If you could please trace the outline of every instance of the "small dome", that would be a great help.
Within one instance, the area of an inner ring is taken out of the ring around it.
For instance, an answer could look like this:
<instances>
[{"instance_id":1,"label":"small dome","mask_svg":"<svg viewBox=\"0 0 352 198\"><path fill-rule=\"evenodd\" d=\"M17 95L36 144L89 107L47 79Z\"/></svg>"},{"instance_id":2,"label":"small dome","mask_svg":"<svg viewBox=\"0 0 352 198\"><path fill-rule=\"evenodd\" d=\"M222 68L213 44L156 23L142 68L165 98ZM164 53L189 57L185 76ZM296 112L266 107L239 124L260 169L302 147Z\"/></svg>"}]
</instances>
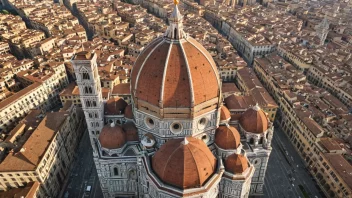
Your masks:
<instances>
[{"instance_id":1,"label":"small dome","mask_svg":"<svg viewBox=\"0 0 352 198\"><path fill-rule=\"evenodd\" d=\"M234 153L226 158L225 163L225 170L233 174L243 173L248 167L248 161L246 157L240 154L238 154Z\"/></svg>"},{"instance_id":2,"label":"small dome","mask_svg":"<svg viewBox=\"0 0 352 198\"><path fill-rule=\"evenodd\" d=\"M155 144L156 142L154 136L150 133L146 133L142 138L141 142L143 146L145 146L147 148L152 148Z\"/></svg>"},{"instance_id":3,"label":"small dome","mask_svg":"<svg viewBox=\"0 0 352 198\"><path fill-rule=\"evenodd\" d=\"M125 133L126 137L126 141L138 141L139 139L138 135L138 131L134 123L132 122L128 122L124 124L123 123L122 127Z\"/></svg>"},{"instance_id":4,"label":"small dome","mask_svg":"<svg viewBox=\"0 0 352 198\"><path fill-rule=\"evenodd\" d=\"M124 111L124 117L129 119L133 119L133 115L132 104L128 104L130 105L127 105Z\"/></svg>"},{"instance_id":5,"label":"small dome","mask_svg":"<svg viewBox=\"0 0 352 198\"><path fill-rule=\"evenodd\" d=\"M105 115L118 115L123 114L125 109L127 105L127 103L122 99L118 97L114 98L110 98L106 103L105 110Z\"/></svg>"},{"instance_id":6,"label":"small dome","mask_svg":"<svg viewBox=\"0 0 352 198\"><path fill-rule=\"evenodd\" d=\"M216 167L216 159L212 153L203 141L192 137L188 137L181 139L172 139L166 142L155 154L152 159L152 167L154 171L162 181L170 185L183 189L187 189L192 188L201 187L214 172Z\"/></svg>"},{"instance_id":7,"label":"small dome","mask_svg":"<svg viewBox=\"0 0 352 198\"><path fill-rule=\"evenodd\" d=\"M220 111L220 121L229 121L227 120L231 119L231 115L230 112L226 106L221 106Z\"/></svg>"},{"instance_id":8,"label":"small dome","mask_svg":"<svg viewBox=\"0 0 352 198\"><path fill-rule=\"evenodd\" d=\"M220 126L216 129L215 136L215 141L216 145L222 149L229 150L237 149L239 146L241 142L240 141L240 135L236 128L227 125L225 126Z\"/></svg>"},{"instance_id":9,"label":"small dome","mask_svg":"<svg viewBox=\"0 0 352 198\"><path fill-rule=\"evenodd\" d=\"M116 125L116 127L114 123L111 123L111 125L108 125L104 126L99 136L99 141L102 147L105 148L110 149L114 149L121 148L126 142L126 137L124 132L121 126Z\"/></svg>"},{"instance_id":10,"label":"small dome","mask_svg":"<svg viewBox=\"0 0 352 198\"><path fill-rule=\"evenodd\" d=\"M245 111L242 115L239 121L240 124L243 129L247 132L255 133L259 134L265 132L268 128L268 121L267 117L263 111L263 110L260 109L258 105L255 106Z\"/></svg>"}]
</instances>

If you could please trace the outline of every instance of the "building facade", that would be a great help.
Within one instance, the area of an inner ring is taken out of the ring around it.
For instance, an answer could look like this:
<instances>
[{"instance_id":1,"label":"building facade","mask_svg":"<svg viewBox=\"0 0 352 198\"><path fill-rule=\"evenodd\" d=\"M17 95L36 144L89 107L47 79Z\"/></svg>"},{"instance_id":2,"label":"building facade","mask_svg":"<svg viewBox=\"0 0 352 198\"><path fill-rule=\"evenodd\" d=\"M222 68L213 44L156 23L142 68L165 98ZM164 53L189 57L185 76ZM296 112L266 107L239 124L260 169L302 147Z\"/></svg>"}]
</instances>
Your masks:
<instances>
[{"instance_id":1,"label":"building facade","mask_svg":"<svg viewBox=\"0 0 352 198\"><path fill-rule=\"evenodd\" d=\"M69 172L71 163L73 162L75 152L75 148L78 144L81 136L85 129L85 123L83 119L83 113L81 109L73 105L67 105L58 112L49 113L45 116L40 115L40 111L36 110L32 113L11 132L12 135L7 138L2 145L2 151L8 151L8 155L0 162L0 190L6 191L15 188L22 188L33 182L39 182L40 186L36 194L32 197L57 197L64 182L65 178Z\"/></svg>"},{"instance_id":2,"label":"building facade","mask_svg":"<svg viewBox=\"0 0 352 198\"><path fill-rule=\"evenodd\" d=\"M281 112L278 121L282 129L286 134L304 161L307 168L317 183L324 193L326 197L351 197L351 184L350 176L352 172L351 166L343 156L346 151L331 137L326 135L329 132L315 120L316 116L309 115L310 110L300 108L296 105L298 96L292 93L290 87L279 83L280 79L271 71L276 70L280 76L285 75L284 69L276 68L271 69L270 67L278 63L266 61L263 58L255 60L254 69L263 83L274 97L280 107ZM304 89L301 90L302 95L306 95ZM288 74L293 74L292 69ZM297 81L296 86L300 83ZM314 94L309 94L313 97ZM313 100L317 100L315 97Z\"/></svg>"},{"instance_id":3,"label":"building facade","mask_svg":"<svg viewBox=\"0 0 352 198\"><path fill-rule=\"evenodd\" d=\"M68 84L68 80L65 67L63 63L48 63L47 65L41 66L41 72L39 69L22 71L17 74L18 80L26 87L11 96L0 102L0 130L6 132L12 129L20 119L24 117L31 109L39 109L45 112L50 110L60 105L59 93Z\"/></svg>"},{"instance_id":4,"label":"building facade","mask_svg":"<svg viewBox=\"0 0 352 198\"><path fill-rule=\"evenodd\" d=\"M129 105L122 99L118 97L103 101L101 95L99 77L97 73L96 54L88 52L81 52L72 57L72 62L75 69L81 100L87 123L93 149L93 156L104 197L247 197L251 195L262 195L267 162L271 151L271 142L273 131L266 114L257 106L251 107L243 113L237 125L229 126L231 116L229 111L222 103L221 83L215 62L205 48L183 31L182 16L175 1L174 9L169 19L170 24L164 35L156 39L147 45L136 61L131 74L131 104Z\"/></svg>"}]
</instances>

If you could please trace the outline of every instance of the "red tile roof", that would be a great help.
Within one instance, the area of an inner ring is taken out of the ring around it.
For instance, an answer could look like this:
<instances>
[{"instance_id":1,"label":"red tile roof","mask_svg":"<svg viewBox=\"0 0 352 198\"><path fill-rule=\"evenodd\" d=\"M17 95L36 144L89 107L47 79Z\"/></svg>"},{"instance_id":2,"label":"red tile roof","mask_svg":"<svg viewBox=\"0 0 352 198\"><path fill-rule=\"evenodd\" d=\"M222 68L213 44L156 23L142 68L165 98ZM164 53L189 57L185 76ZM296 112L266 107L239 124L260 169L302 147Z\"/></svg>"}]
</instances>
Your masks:
<instances>
[{"instance_id":1,"label":"red tile roof","mask_svg":"<svg viewBox=\"0 0 352 198\"><path fill-rule=\"evenodd\" d=\"M216 167L216 159L205 143L201 140L191 137L180 139L172 139L166 142L155 154L152 159L152 167L154 171L162 181L169 184L177 187L183 189L193 188L202 186L207 180L214 172Z\"/></svg>"}]
</instances>

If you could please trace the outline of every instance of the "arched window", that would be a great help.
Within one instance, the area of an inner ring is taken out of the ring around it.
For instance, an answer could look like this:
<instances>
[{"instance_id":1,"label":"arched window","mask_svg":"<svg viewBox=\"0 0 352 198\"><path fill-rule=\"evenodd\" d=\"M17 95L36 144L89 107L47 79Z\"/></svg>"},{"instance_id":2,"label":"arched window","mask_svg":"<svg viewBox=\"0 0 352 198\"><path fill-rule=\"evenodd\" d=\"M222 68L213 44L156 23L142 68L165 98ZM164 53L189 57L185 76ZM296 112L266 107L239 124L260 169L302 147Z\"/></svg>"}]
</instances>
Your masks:
<instances>
[{"instance_id":1,"label":"arched window","mask_svg":"<svg viewBox=\"0 0 352 198\"><path fill-rule=\"evenodd\" d=\"M264 137L261 137L259 141L259 144L262 144L263 142Z\"/></svg>"},{"instance_id":2,"label":"arched window","mask_svg":"<svg viewBox=\"0 0 352 198\"><path fill-rule=\"evenodd\" d=\"M93 105L91 106L96 107L97 106L96 101L93 101Z\"/></svg>"},{"instance_id":3,"label":"arched window","mask_svg":"<svg viewBox=\"0 0 352 198\"><path fill-rule=\"evenodd\" d=\"M129 171L128 175L129 179L136 179L136 171L132 169L130 170Z\"/></svg>"},{"instance_id":4,"label":"arched window","mask_svg":"<svg viewBox=\"0 0 352 198\"><path fill-rule=\"evenodd\" d=\"M87 107L91 107L91 105L90 101L86 101L86 105Z\"/></svg>"},{"instance_id":5,"label":"arched window","mask_svg":"<svg viewBox=\"0 0 352 198\"><path fill-rule=\"evenodd\" d=\"M84 93L87 94L88 92L88 87L84 87Z\"/></svg>"},{"instance_id":6,"label":"arched window","mask_svg":"<svg viewBox=\"0 0 352 198\"><path fill-rule=\"evenodd\" d=\"M254 138L251 138L250 140L250 144L254 144Z\"/></svg>"},{"instance_id":7,"label":"arched window","mask_svg":"<svg viewBox=\"0 0 352 198\"><path fill-rule=\"evenodd\" d=\"M92 93L93 92L91 87L89 87L88 90L91 95Z\"/></svg>"},{"instance_id":8,"label":"arched window","mask_svg":"<svg viewBox=\"0 0 352 198\"><path fill-rule=\"evenodd\" d=\"M96 123L96 127L99 127L99 123L97 121Z\"/></svg>"},{"instance_id":9,"label":"arched window","mask_svg":"<svg viewBox=\"0 0 352 198\"><path fill-rule=\"evenodd\" d=\"M116 167L112 170L114 171L114 175L117 176L118 174L118 169Z\"/></svg>"},{"instance_id":10,"label":"arched window","mask_svg":"<svg viewBox=\"0 0 352 198\"><path fill-rule=\"evenodd\" d=\"M174 31L174 39L177 39L177 28L175 28Z\"/></svg>"},{"instance_id":11,"label":"arched window","mask_svg":"<svg viewBox=\"0 0 352 198\"><path fill-rule=\"evenodd\" d=\"M83 73L82 74L82 79L85 80L90 80L90 78L89 73L85 72Z\"/></svg>"}]
</instances>

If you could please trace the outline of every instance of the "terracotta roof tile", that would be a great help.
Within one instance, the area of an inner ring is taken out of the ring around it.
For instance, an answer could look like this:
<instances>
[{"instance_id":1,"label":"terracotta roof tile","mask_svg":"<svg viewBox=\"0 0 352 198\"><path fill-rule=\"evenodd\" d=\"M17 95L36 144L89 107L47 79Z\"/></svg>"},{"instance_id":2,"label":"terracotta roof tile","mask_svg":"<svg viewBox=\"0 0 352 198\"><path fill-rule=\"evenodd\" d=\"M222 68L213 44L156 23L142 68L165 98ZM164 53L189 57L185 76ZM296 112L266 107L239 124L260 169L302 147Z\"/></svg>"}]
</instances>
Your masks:
<instances>
[{"instance_id":1,"label":"terracotta roof tile","mask_svg":"<svg viewBox=\"0 0 352 198\"><path fill-rule=\"evenodd\" d=\"M231 126L220 126L216 129L215 136L215 141L216 145L222 149L229 150L233 150L238 148L241 142L240 141L240 135L236 128L235 128Z\"/></svg>"},{"instance_id":2,"label":"terracotta roof tile","mask_svg":"<svg viewBox=\"0 0 352 198\"><path fill-rule=\"evenodd\" d=\"M225 121L231 119L231 115L230 112L226 106L221 106L220 111L220 121Z\"/></svg>"},{"instance_id":3,"label":"terracotta roof tile","mask_svg":"<svg viewBox=\"0 0 352 198\"><path fill-rule=\"evenodd\" d=\"M129 95L131 94L130 89L130 83L120 83L122 84L118 84L113 87L113 89L112 94L117 95Z\"/></svg>"},{"instance_id":4,"label":"terracotta roof tile","mask_svg":"<svg viewBox=\"0 0 352 198\"><path fill-rule=\"evenodd\" d=\"M215 64L209 53L198 43L194 39L189 39L183 43L171 43L165 40L153 42L140 56L135 64L131 77L131 81L132 89L137 88L132 92L132 96L156 106L163 108L172 108L179 107L190 108L194 106L218 97L220 88L219 84L218 72ZM136 83L137 73L141 74ZM194 95L194 104L191 103ZM162 103L160 103L159 99L162 99ZM168 55L169 49L171 53Z\"/></svg>"},{"instance_id":5,"label":"terracotta roof tile","mask_svg":"<svg viewBox=\"0 0 352 198\"><path fill-rule=\"evenodd\" d=\"M202 186L207 180L214 172L216 167L216 159L209 149L203 141L192 137L188 137L183 139L174 139L170 140L163 145L155 154L152 159L152 167L155 172L162 181L170 185L183 189L193 188Z\"/></svg>"},{"instance_id":6,"label":"terracotta roof tile","mask_svg":"<svg viewBox=\"0 0 352 198\"><path fill-rule=\"evenodd\" d=\"M137 88L135 96L139 99L150 103L156 106L159 106L159 102L160 98L162 82L165 64L167 58L167 54L169 49L169 44L165 42L165 43L160 45L150 56L144 64L142 74L139 78L137 84Z\"/></svg>"},{"instance_id":7,"label":"terracotta roof tile","mask_svg":"<svg viewBox=\"0 0 352 198\"><path fill-rule=\"evenodd\" d=\"M147 57L160 42L164 40L161 38L159 38L157 39L146 47L138 57L135 63L131 73L131 83L132 91L134 88L138 73L140 70L143 64L143 63Z\"/></svg>"},{"instance_id":8,"label":"terracotta roof tile","mask_svg":"<svg viewBox=\"0 0 352 198\"><path fill-rule=\"evenodd\" d=\"M163 108L170 107L190 107L192 98L186 64L184 56L182 54L182 50L179 44L173 44L168 62L164 85L163 104ZM181 94L174 94L176 93L183 93Z\"/></svg>"},{"instance_id":9,"label":"terracotta roof tile","mask_svg":"<svg viewBox=\"0 0 352 198\"><path fill-rule=\"evenodd\" d=\"M118 125L107 125L105 126L104 126L99 136L99 141L102 147L105 148L110 149L114 149L121 148L126 142L126 137L125 132L124 132L122 127Z\"/></svg>"},{"instance_id":10,"label":"terracotta roof tile","mask_svg":"<svg viewBox=\"0 0 352 198\"><path fill-rule=\"evenodd\" d=\"M110 98L106 103L104 110L105 111L105 115L118 115L123 114L125 109L128 104L121 98L117 97L113 97L115 98Z\"/></svg>"},{"instance_id":11,"label":"terracotta roof tile","mask_svg":"<svg viewBox=\"0 0 352 198\"><path fill-rule=\"evenodd\" d=\"M234 153L226 158L225 163L225 170L233 174L243 173L248 167L248 161L244 155Z\"/></svg>"},{"instance_id":12,"label":"terracotta roof tile","mask_svg":"<svg viewBox=\"0 0 352 198\"><path fill-rule=\"evenodd\" d=\"M55 112L47 114L22 147L25 151L24 152L10 153L4 160L0 165L0 172L9 171L24 171L35 170L37 166L41 160L47 148L50 144L53 138L56 134L58 129L66 118L66 112Z\"/></svg>"},{"instance_id":13,"label":"terracotta roof tile","mask_svg":"<svg viewBox=\"0 0 352 198\"><path fill-rule=\"evenodd\" d=\"M268 121L267 117L263 111L261 109L257 111L252 108L250 108L243 113L239 121L240 124L243 129L248 132L257 133L261 133L265 132L268 128Z\"/></svg>"},{"instance_id":14,"label":"terracotta roof tile","mask_svg":"<svg viewBox=\"0 0 352 198\"><path fill-rule=\"evenodd\" d=\"M214 72L211 65L201 51L200 51L190 43L186 43L188 42L182 44L184 48L186 55L192 78L193 89L194 93L194 104L197 105L214 98L218 97L219 88L217 80L217 73Z\"/></svg>"}]
</instances>

